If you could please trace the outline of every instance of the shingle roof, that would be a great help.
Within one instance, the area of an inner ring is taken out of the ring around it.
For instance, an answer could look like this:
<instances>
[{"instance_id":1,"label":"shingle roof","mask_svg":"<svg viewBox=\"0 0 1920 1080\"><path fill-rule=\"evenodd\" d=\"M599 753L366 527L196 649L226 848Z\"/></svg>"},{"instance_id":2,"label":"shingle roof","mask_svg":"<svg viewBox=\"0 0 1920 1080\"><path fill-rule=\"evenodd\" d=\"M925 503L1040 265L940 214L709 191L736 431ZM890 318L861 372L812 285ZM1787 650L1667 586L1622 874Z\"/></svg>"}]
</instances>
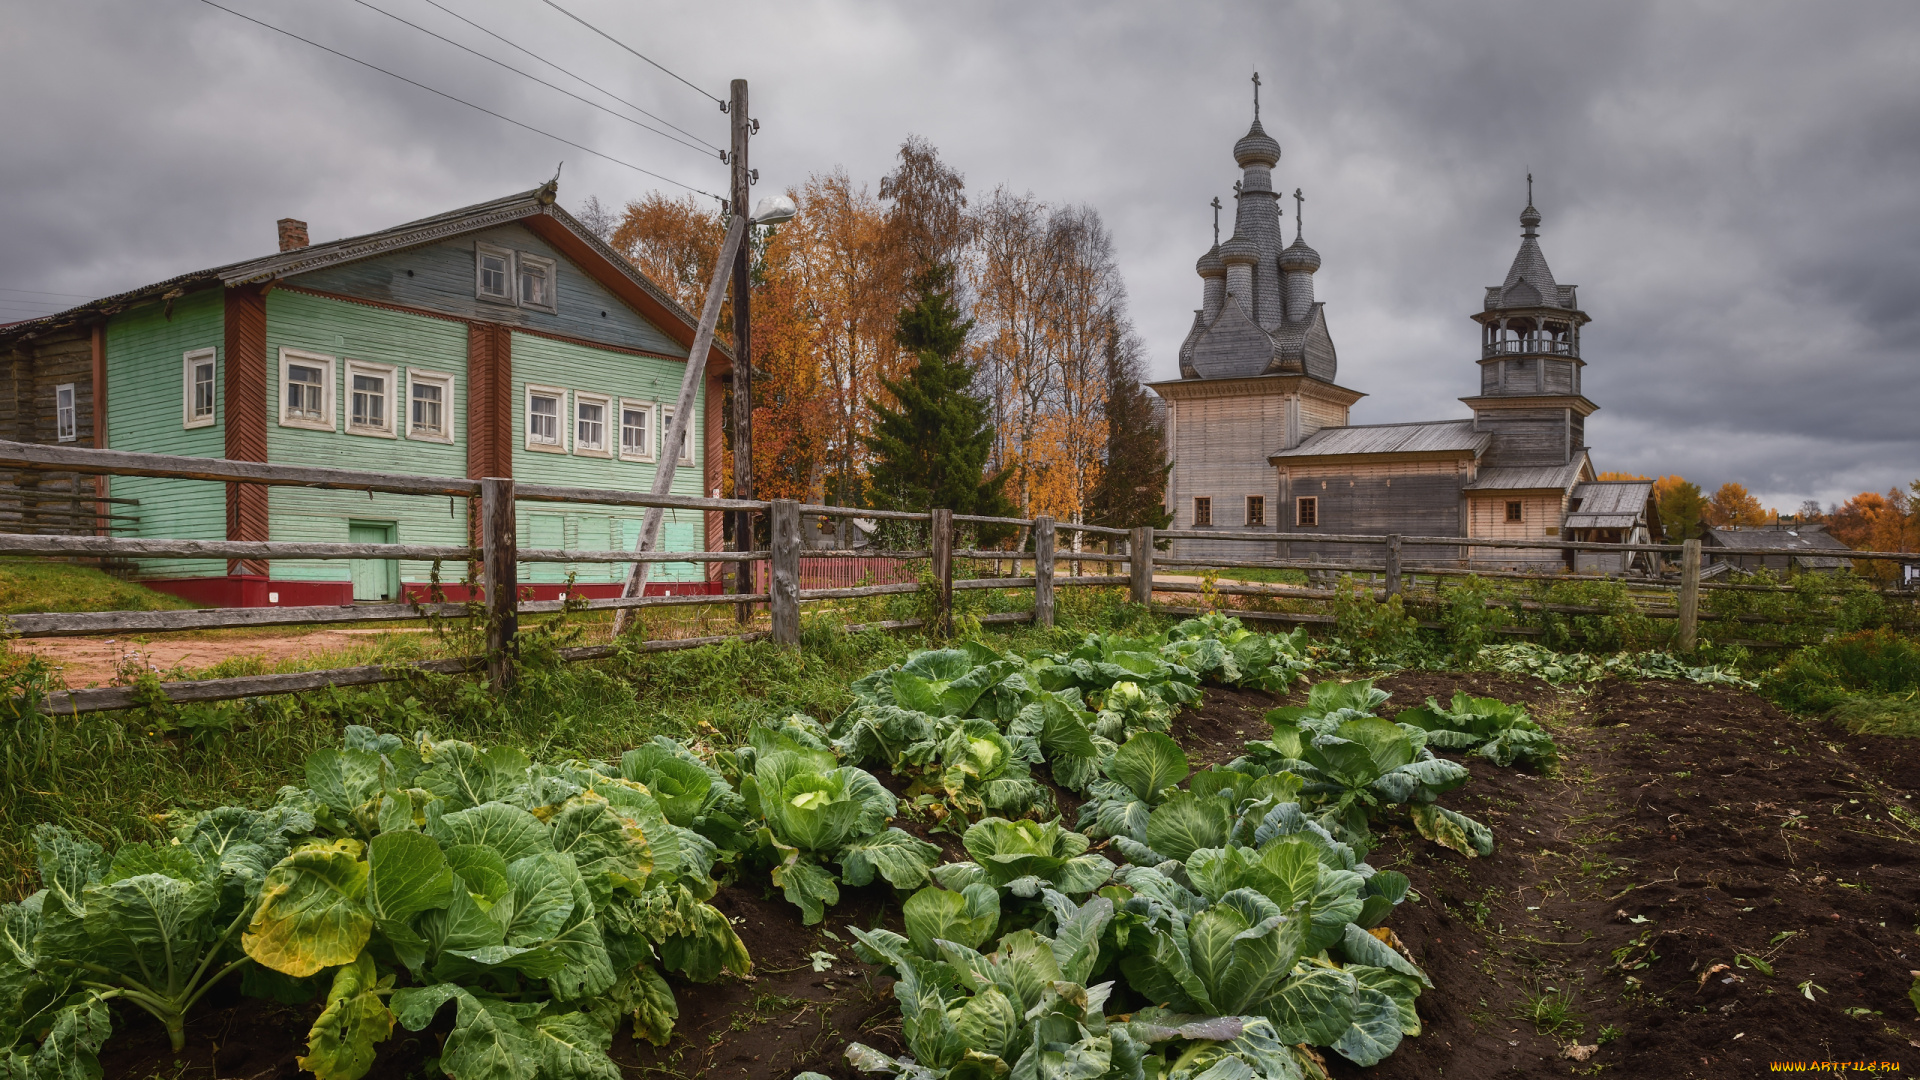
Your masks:
<instances>
[{"instance_id":1,"label":"shingle roof","mask_svg":"<svg viewBox=\"0 0 1920 1080\"><path fill-rule=\"evenodd\" d=\"M1571 497L1580 501L1579 509L1568 514L1564 522L1566 528L1631 528L1643 521L1647 502L1652 490L1652 481L1604 481L1579 484L1572 490Z\"/></svg>"},{"instance_id":2,"label":"shingle roof","mask_svg":"<svg viewBox=\"0 0 1920 1080\"><path fill-rule=\"evenodd\" d=\"M1320 429L1296 446L1269 455L1270 459L1382 453L1429 453L1464 452L1479 456L1493 440L1489 433L1473 431L1473 420L1450 420L1419 423L1330 427Z\"/></svg>"},{"instance_id":3,"label":"shingle roof","mask_svg":"<svg viewBox=\"0 0 1920 1080\"><path fill-rule=\"evenodd\" d=\"M1522 242L1503 285L1499 287L1497 303L1490 297L1489 308L1564 306L1562 288L1556 283L1537 240L1535 229L1541 219L1538 212L1530 203L1521 217L1524 229Z\"/></svg>"},{"instance_id":4,"label":"shingle roof","mask_svg":"<svg viewBox=\"0 0 1920 1080\"><path fill-rule=\"evenodd\" d=\"M1575 482L1584 464L1582 459L1577 459L1564 465L1495 467L1480 469L1476 480L1467 486L1466 490L1539 490L1554 489L1565 490Z\"/></svg>"}]
</instances>

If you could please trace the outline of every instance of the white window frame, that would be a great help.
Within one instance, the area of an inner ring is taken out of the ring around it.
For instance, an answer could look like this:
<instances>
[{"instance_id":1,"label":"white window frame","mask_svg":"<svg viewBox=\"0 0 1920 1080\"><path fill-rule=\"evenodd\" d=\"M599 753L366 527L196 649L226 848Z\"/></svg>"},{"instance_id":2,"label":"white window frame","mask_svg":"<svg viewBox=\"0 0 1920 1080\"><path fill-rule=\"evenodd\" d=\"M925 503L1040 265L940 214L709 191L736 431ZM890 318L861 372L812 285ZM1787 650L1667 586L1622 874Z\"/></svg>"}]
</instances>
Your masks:
<instances>
[{"instance_id":1,"label":"white window frame","mask_svg":"<svg viewBox=\"0 0 1920 1080\"><path fill-rule=\"evenodd\" d=\"M631 399L621 398L618 403L621 434L618 453L622 460L644 462L654 462L657 456L655 452L659 428L658 418L659 410L656 403ZM636 453L629 450L624 439L624 414L629 410L643 411L647 416L647 426L642 450Z\"/></svg>"},{"instance_id":2,"label":"white window frame","mask_svg":"<svg viewBox=\"0 0 1920 1080\"><path fill-rule=\"evenodd\" d=\"M345 362L344 389L347 406L345 410L346 433L354 435L392 439L396 437L395 407L399 385L398 369L392 365L350 359ZM353 380L356 375L377 376L384 380L385 419L382 425L363 425L354 422L352 408L354 390Z\"/></svg>"},{"instance_id":3,"label":"white window frame","mask_svg":"<svg viewBox=\"0 0 1920 1080\"><path fill-rule=\"evenodd\" d=\"M513 302L522 307L557 314L557 275L558 265L556 260L523 252L515 252L514 257ZM538 269L544 272L547 288L547 299L545 303L536 303L526 300L520 288L521 276L528 268Z\"/></svg>"},{"instance_id":4,"label":"white window frame","mask_svg":"<svg viewBox=\"0 0 1920 1080\"><path fill-rule=\"evenodd\" d=\"M217 423L219 408L219 369L217 349L211 347L188 351L183 354L183 427L189 429L211 426ZM196 369L202 365L210 365L213 370L212 398L209 410L205 415L197 416L195 411Z\"/></svg>"},{"instance_id":5,"label":"white window frame","mask_svg":"<svg viewBox=\"0 0 1920 1080\"><path fill-rule=\"evenodd\" d=\"M573 405L569 414L574 425L572 440L574 455L607 458L613 457L611 439L617 430L617 422L613 422L613 399L607 395L588 392L574 392ZM602 411L601 426L601 443L596 447L582 444L579 437L580 409L582 405L599 405Z\"/></svg>"},{"instance_id":6,"label":"white window frame","mask_svg":"<svg viewBox=\"0 0 1920 1080\"><path fill-rule=\"evenodd\" d=\"M694 463L695 436L696 423L688 423L683 434L683 448L686 454L678 459L676 465L690 465ZM657 441L659 447L663 452L675 407L664 405L660 408Z\"/></svg>"},{"instance_id":7,"label":"white window frame","mask_svg":"<svg viewBox=\"0 0 1920 1080\"><path fill-rule=\"evenodd\" d=\"M456 413L454 407L454 391L456 378L454 374L410 368L406 372L405 420L402 429L409 440L449 444L456 441ZM416 433L413 429L412 418L413 385L417 383L438 385L442 391L442 412L443 432L439 434Z\"/></svg>"},{"instance_id":8,"label":"white window frame","mask_svg":"<svg viewBox=\"0 0 1920 1080\"><path fill-rule=\"evenodd\" d=\"M569 391L563 388L529 383L524 387L523 400L523 438L526 449L535 452L564 454L568 452L571 412ZM534 440L531 420L533 416L532 401L536 395L557 398L555 421L557 442L550 443Z\"/></svg>"},{"instance_id":9,"label":"white window frame","mask_svg":"<svg viewBox=\"0 0 1920 1080\"><path fill-rule=\"evenodd\" d=\"M1319 527L1318 503L1319 497L1312 495L1295 497L1295 527ZM1312 515L1313 521L1309 523L1302 520L1305 511L1308 507L1312 507Z\"/></svg>"},{"instance_id":10,"label":"white window frame","mask_svg":"<svg viewBox=\"0 0 1920 1080\"><path fill-rule=\"evenodd\" d=\"M510 249L482 242L475 242L475 294L477 299L509 305L515 304L518 286L514 252ZM492 293L485 289L482 257L488 255L501 257L505 263L505 290L501 293Z\"/></svg>"},{"instance_id":11,"label":"white window frame","mask_svg":"<svg viewBox=\"0 0 1920 1080\"><path fill-rule=\"evenodd\" d=\"M55 405L56 437L58 442L74 442L78 440L77 412L77 388L73 382L55 386ZM62 407L60 403L63 394L67 400L66 406Z\"/></svg>"},{"instance_id":12,"label":"white window frame","mask_svg":"<svg viewBox=\"0 0 1920 1080\"><path fill-rule=\"evenodd\" d=\"M280 350L279 392L279 425L283 427L335 432L336 358L331 355L283 346ZM319 367L322 371L321 416L317 419L290 415L287 408L287 391L290 367L296 363L306 366Z\"/></svg>"}]
</instances>

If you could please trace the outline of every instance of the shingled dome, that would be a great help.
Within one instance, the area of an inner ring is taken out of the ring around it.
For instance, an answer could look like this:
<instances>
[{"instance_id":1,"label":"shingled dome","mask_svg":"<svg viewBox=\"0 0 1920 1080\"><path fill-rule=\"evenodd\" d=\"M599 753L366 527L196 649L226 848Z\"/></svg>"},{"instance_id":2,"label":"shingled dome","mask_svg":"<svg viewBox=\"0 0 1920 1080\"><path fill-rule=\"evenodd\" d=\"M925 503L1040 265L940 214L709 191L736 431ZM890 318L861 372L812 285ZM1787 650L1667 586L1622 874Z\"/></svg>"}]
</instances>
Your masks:
<instances>
[{"instance_id":1,"label":"shingled dome","mask_svg":"<svg viewBox=\"0 0 1920 1080\"><path fill-rule=\"evenodd\" d=\"M1303 271L1311 273L1317 271L1321 265L1321 258L1316 250L1306 244L1302 238L1296 236L1295 242L1279 254L1278 262L1282 271Z\"/></svg>"},{"instance_id":2,"label":"shingled dome","mask_svg":"<svg viewBox=\"0 0 1920 1080\"><path fill-rule=\"evenodd\" d=\"M1254 164L1261 164L1270 168L1278 164L1282 153L1280 144L1266 133L1256 116L1248 133L1234 145L1234 159L1242 169Z\"/></svg>"},{"instance_id":3,"label":"shingled dome","mask_svg":"<svg viewBox=\"0 0 1920 1080\"><path fill-rule=\"evenodd\" d=\"M1255 241L1247 237L1236 234L1218 249L1222 263L1255 263L1259 261L1259 249Z\"/></svg>"},{"instance_id":4,"label":"shingled dome","mask_svg":"<svg viewBox=\"0 0 1920 1080\"><path fill-rule=\"evenodd\" d=\"M1196 272L1203 277L1210 277L1223 276L1225 272L1225 264L1221 254L1221 248L1217 243L1196 262Z\"/></svg>"}]
</instances>

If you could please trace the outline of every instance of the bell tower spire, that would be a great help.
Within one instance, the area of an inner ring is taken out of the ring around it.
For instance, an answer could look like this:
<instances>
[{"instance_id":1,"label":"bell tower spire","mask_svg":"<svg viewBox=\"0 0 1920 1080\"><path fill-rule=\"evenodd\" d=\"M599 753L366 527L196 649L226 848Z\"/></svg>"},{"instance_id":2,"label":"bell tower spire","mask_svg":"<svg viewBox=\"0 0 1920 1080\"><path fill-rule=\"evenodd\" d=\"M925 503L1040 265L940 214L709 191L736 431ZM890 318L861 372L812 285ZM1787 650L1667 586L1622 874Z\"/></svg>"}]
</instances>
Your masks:
<instances>
[{"instance_id":1,"label":"bell tower spire","mask_svg":"<svg viewBox=\"0 0 1920 1080\"><path fill-rule=\"evenodd\" d=\"M1490 462L1500 465L1558 465L1572 462L1585 447L1584 418L1598 407L1582 394L1581 330L1590 317L1578 308L1575 287L1557 283L1540 247L1538 230L1543 218L1533 201L1533 176L1527 173L1528 203L1518 218L1523 229L1520 245L1503 284L1486 288L1482 310L1471 315L1482 327L1481 385L1479 396L1463 399L1474 410L1481 429L1530 433L1533 441L1504 443L1491 452Z\"/></svg>"}]
</instances>

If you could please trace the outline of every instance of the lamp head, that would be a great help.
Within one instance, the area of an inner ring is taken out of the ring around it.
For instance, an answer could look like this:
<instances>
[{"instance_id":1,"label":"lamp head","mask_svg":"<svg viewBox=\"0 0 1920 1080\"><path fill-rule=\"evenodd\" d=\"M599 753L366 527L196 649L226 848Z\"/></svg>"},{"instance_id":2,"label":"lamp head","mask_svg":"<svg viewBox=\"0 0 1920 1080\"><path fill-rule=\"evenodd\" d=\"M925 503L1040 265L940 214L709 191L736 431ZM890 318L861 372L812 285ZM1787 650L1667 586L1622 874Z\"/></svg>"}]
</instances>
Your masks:
<instances>
[{"instance_id":1,"label":"lamp head","mask_svg":"<svg viewBox=\"0 0 1920 1080\"><path fill-rule=\"evenodd\" d=\"M755 205L750 220L754 225L770 225L783 223L792 219L797 214L797 207L793 200L785 195L776 194L761 198Z\"/></svg>"}]
</instances>

